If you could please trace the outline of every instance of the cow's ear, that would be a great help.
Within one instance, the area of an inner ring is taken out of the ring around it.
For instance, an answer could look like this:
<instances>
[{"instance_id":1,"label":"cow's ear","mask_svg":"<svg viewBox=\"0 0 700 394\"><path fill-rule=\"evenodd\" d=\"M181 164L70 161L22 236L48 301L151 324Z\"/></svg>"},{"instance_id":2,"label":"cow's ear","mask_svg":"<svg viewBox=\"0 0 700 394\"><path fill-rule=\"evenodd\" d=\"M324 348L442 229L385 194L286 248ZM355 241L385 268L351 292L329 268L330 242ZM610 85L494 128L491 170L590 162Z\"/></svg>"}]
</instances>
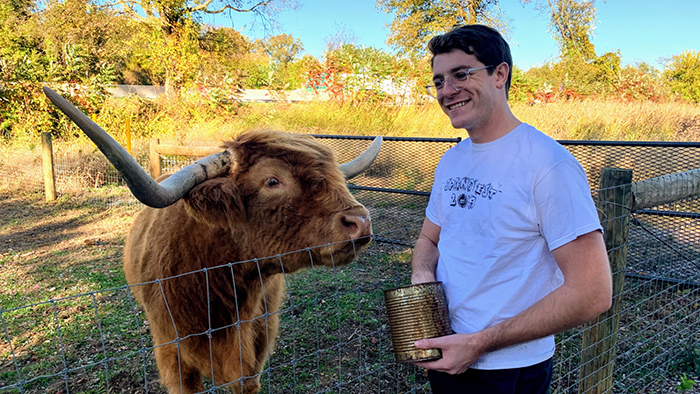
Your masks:
<instances>
[{"instance_id":1,"label":"cow's ear","mask_svg":"<svg viewBox=\"0 0 700 394\"><path fill-rule=\"evenodd\" d=\"M187 211L192 216L199 222L209 225L211 227L228 227L231 220L238 221L243 220L245 215L241 197L237 186L232 180L226 177L222 177L206 181L192 189L184 199Z\"/></svg>"}]
</instances>

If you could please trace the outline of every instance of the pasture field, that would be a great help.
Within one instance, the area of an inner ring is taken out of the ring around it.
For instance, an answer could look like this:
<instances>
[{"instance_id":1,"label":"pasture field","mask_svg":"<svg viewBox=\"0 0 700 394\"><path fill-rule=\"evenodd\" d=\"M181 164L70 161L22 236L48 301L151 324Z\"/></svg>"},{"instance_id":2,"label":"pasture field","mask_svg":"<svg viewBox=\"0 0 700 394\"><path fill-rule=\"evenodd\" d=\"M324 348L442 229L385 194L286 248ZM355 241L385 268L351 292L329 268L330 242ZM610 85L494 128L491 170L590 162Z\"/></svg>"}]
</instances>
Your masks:
<instances>
[{"instance_id":1,"label":"pasture field","mask_svg":"<svg viewBox=\"0 0 700 394\"><path fill-rule=\"evenodd\" d=\"M13 194L2 191L0 199L0 304L3 310L0 350L0 387L10 386L20 381L30 381L23 387L26 393L164 393L158 379L146 317L129 294L121 266L123 246L128 229L139 206L128 204L96 209L92 198L81 196L46 204L39 194ZM282 334L261 379L264 393L322 392L336 388L360 392L406 392L426 379L414 367L394 364L390 348L383 302L383 290L407 283L410 255L408 244L418 228L401 230L391 237L404 239L400 244L377 240L355 263L334 269L314 268L286 276L287 301L279 312ZM418 223L423 210L412 207L401 211L405 224L409 213ZM379 207L374 211L380 219L392 214L387 207ZM409 377L403 384L396 376ZM1 393L20 393L15 388ZM211 392L227 392L222 388Z\"/></svg>"},{"instance_id":2,"label":"pasture field","mask_svg":"<svg viewBox=\"0 0 700 394\"><path fill-rule=\"evenodd\" d=\"M61 150L55 161L81 157L75 174L63 174L71 181L59 185L59 200L47 204L41 194L41 149L34 135L0 145L0 305L4 311L0 344L0 387L18 382L18 375L35 377L24 392L119 393L162 393L153 359L147 323L126 289L121 264L124 239L140 204L134 204L123 187L106 178L112 170L92 157L95 149L70 132L55 140L54 146L74 146L77 151ZM422 372L392 363L381 290L407 283L409 244L422 220L424 196L415 200L393 195L391 200L369 202L361 191L357 198L371 208L376 233L399 231L390 237L405 240L403 244L375 242L355 264L335 270L319 269L288 277L288 302L280 312L282 336L261 379L264 392L404 392L411 389L424 393ZM336 105L316 104L257 104L244 107L237 116L202 116L170 108L132 121L134 155L147 162L148 137L212 144L250 128L268 127L317 134L350 134L425 137L466 137L465 133L453 130L437 106L389 107L368 103ZM614 392L675 393L681 372L696 380L700 377L699 299L700 288L662 280L632 279L626 283ZM700 106L674 103L630 103L585 101L512 106L517 116L557 139L700 141ZM693 218L679 224L649 222L640 217L631 232L629 267L637 272L698 282L695 222ZM434 152L420 146L386 144L385 157L378 158L376 174L367 174L368 186L428 190L434 165L426 157L440 157L441 147ZM580 329L560 334L555 373L555 392L575 392L580 351ZM674 171L686 165L682 154L625 156L620 165L601 149L592 149L593 158L613 161L599 164L633 167L640 179ZM133 109L134 101L99 113L96 120L120 141L125 141L120 123ZM581 158L590 176L599 168ZM392 170L403 155L411 163L399 163L402 171ZM696 212L696 204L674 209ZM67 365L70 376L48 376L61 373ZM4 338L13 337L12 348ZM384 184L390 174L393 184Z\"/></svg>"},{"instance_id":3,"label":"pasture field","mask_svg":"<svg viewBox=\"0 0 700 394\"><path fill-rule=\"evenodd\" d=\"M435 102L431 101L422 105L408 106L387 106L376 103L326 103L322 102L299 104L254 104L245 106L238 115L210 117L190 114L185 116L180 109L172 109L166 114L157 114L145 124L148 129L164 138L208 141L228 138L250 128L276 128L287 131L316 134L353 135L376 135L410 137L467 137L465 130L455 130ZM696 141L700 140L700 105L685 103L623 102L608 100L589 100L538 104L512 103L512 110L518 118L538 128L555 139ZM123 121L110 111L98 115L98 124L122 125ZM123 134L120 127L110 130L116 135Z\"/></svg>"},{"instance_id":4,"label":"pasture field","mask_svg":"<svg viewBox=\"0 0 700 394\"><path fill-rule=\"evenodd\" d=\"M86 193L46 204L40 194L2 192L0 198L0 301L3 311L2 335L13 337L11 349L5 339L0 340L0 387L16 383L18 375L31 382L24 387L26 393L66 392L75 393L165 393L158 381L146 320L128 292L121 267L123 244L138 204L116 204L106 208ZM279 312L282 334L261 378L264 393L355 392L359 393L408 392L426 393L424 373L412 367L393 363L384 308L383 290L408 283L410 243L416 237L424 208L420 202L395 201L399 204L368 203L377 227L378 237L356 263L334 269L312 269L286 276L287 301ZM697 331L700 288L630 278L625 285L614 393L640 392L666 394L675 392L682 372L696 380L700 373L699 335ZM686 233L694 228L693 220L687 219L671 238L658 240L658 244L650 244L641 226L633 229L630 257L634 271L661 275L663 266L677 266L677 253L695 262L694 243ZM580 327L558 335L554 387L559 392L576 392L581 344ZM647 230L657 231L658 223L646 222ZM689 277L697 274L693 269L680 275ZM681 252L666 248L674 240L674 249L683 248ZM4 393L20 393L16 390L0 390ZM67 367L69 371L64 379L62 371Z\"/></svg>"}]
</instances>

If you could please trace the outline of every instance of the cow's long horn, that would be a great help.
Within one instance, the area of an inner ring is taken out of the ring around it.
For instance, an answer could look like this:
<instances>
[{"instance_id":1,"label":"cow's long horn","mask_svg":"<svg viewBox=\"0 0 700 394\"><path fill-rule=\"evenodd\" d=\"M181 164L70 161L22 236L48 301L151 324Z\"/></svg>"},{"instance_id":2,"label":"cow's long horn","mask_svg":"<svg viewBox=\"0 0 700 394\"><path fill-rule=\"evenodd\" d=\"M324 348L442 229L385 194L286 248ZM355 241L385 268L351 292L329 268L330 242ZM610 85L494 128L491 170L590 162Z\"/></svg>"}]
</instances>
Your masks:
<instances>
[{"instance_id":1,"label":"cow's long horn","mask_svg":"<svg viewBox=\"0 0 700 394\"><path fill-rule=\"evenodd\" d=\"M380 151L383 139L381 136L377 136L366 150L360 155L351 161L340 165L341 172L344 174L346 181L358 175L367 169L373 163Z\"/></svg>"},{"instance_id":2,"label":"cow's long horn","mask_svg":"<svg viewBox=\"0 0 700 394\"><path fill-rule=\"evenodd\" d=\"M107 133L78 109L62 97L47 87L43 87L44 94L80 128L98 147L124 178L133 195L145 205L156 208L163 208L175 203L194 187L200 183L219 176L229 171L232 159L229 151L218 153L204 158L191 165L185 167L159 184L147 173L143 169L136 160Z\"/></svg>"}]
</instances>

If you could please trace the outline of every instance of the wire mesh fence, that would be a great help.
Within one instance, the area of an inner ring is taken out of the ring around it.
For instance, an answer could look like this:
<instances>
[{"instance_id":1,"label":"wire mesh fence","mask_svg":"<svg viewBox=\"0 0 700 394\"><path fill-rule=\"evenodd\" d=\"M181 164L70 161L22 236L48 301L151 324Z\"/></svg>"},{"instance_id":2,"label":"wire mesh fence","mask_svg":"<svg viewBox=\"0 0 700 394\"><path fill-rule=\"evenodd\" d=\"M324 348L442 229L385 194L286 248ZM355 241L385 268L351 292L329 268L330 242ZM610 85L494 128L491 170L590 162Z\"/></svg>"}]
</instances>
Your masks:
<instances>
[{"instance_id":1,"label":"wire mesh fence","mask_svg":"<svg viewBox=\"0 0 700 394\"><path fill-rule=\"evenodd\" d=\"M358 200L370 209L375 227L374 243L354 264L333 269L316 268L286 277L287 297L279 312L280 330L277 345L259 378L263 392L343 392L380 393L429 392L424 372L407 365L394 363L382 299L383 290L409 283L411 246L422 223L436 165L442 154L459 140L386 138L382 151L370 170L353 180L349 186ZM700 263L698 259L698 223L700 199L694 197L630 213L628 241L618 246L627 252L625 271L615 273L624 277L616 330L609 335L616 340L614 359L599 368L614 367L612 392L673 392L681 374L700 377ZM62 392L71 393L104 392L164 392L158 381L148 323L126 286L15 308L2 308L3 339L0 343L0 392ZM699 143L628 143L561 141L585 167L597 201L600 171L605 167L633 168L633 181L700 167ZM91 147L54 147L69 152L55 154L58 193L74 184L76 193L88 190L101 196L106 205L136 203L113 171ZM558 334L552 393L585 392L579 383L591 372L582 368L582 354L594 344L586 343L587 327L580 327ZM371 137L316 136L335 150L341 162L349 160L369 145ZM41 188L40 169L24 170L5 161L0 168L1 175L19 178L30 173L25 186ZM196 160L187 156L162 156L163 172L170 172ZM134 156L148 168L148 147L135 143ZM233 382L213 383L209 380L206 392L217 392ZM24 160L40 168L40 159Z\"/></svg>"},{"instance_id":2,"label":"wire mesh fence","mask_svg":"<svg viewBox=\"0 0 700 394\"><path fill-rule=\"evenodd\" d=\"M154 282L101 290L1 311L3 363L0 378L0 392L36 393L53 392L77 393L98 392L131 393L162 393L153 356L159 347L184 346L190 341L207 342L213 332L226 330L245 336L245 325L277 318L280 322L280 333L274 350L269 352L269 363L260 375L245 376L233 381L216 381L208 376L204 392L223 392L250 379L258 379L264 393L314 393L337 392L380 393L426 392L423 372L409 365L394 363L384 310L383 290L408 283L410 275L410 241L419 229L415 228L381 234L355 262L346 266L331 268L313 267L305 271L284 276L286 292L284 305L277 311L265 311L251 319L196 332L180 332L175 340L155 346L150 335L150 324L132 296L133 286L166 286L167 282L189 280L193 276L227 276L231 281L234 267L249 262L235 262ZM310 253L304 249L295 253Z\"/></svg>"}]
</instances>

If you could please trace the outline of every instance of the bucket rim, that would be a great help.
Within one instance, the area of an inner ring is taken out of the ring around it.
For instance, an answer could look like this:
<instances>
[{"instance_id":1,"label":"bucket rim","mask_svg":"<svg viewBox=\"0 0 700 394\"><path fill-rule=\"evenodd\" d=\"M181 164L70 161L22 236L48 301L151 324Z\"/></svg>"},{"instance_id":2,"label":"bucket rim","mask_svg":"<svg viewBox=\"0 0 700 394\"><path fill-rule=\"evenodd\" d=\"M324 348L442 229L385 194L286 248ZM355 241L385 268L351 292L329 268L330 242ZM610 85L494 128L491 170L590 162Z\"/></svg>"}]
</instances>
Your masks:
<instances>
[{"instance_id":1,"label":"bucket rim","mask_svg":"<svg viewBox=\"0 0 700 394\"><path fill-rule=\"evenodd\" d=\"M411 288L416 287L432 285L442 285L443 281L434 281L430 282L425 282L421 283L402 286L390 289L385 290L383 294L387 294L389 292Z\"/></svg>"}]
</instances>

